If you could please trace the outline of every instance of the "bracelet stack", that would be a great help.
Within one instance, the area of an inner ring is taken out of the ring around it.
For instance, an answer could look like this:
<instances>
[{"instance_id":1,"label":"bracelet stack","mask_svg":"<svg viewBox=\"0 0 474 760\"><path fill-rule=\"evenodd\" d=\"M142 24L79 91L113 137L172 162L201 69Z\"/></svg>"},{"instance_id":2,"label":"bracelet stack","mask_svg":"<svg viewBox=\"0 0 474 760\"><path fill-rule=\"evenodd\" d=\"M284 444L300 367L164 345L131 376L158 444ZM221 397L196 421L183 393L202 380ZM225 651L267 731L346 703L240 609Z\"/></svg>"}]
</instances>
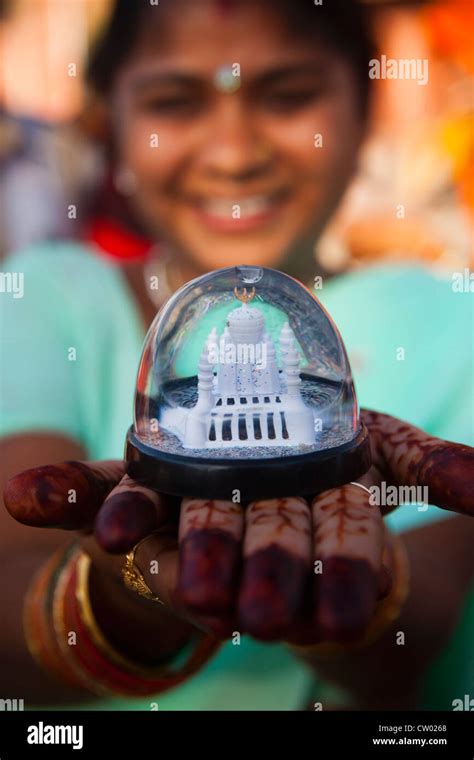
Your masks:
<instances>
[{"instance_id":1,"label":"bracelet stack","mask_svg":"<svg viewBox=\"0 0 474 760\"><path fill-rule=\"evenodd\" d=\"M26 640L32 656L45 670L73 688L80 688L101 696L127 696L142 697L162 693L182 683L199 670L211 657L220 645L220 641L200 633L196 643L186 661L178 670L173 670L169 664L146 667L130 660L109 643L97 624L90 601L88 589L90 558L74 545L56 552L36 576L25 599L24 614L24 625Z\"/></svg>"}]
</instances>

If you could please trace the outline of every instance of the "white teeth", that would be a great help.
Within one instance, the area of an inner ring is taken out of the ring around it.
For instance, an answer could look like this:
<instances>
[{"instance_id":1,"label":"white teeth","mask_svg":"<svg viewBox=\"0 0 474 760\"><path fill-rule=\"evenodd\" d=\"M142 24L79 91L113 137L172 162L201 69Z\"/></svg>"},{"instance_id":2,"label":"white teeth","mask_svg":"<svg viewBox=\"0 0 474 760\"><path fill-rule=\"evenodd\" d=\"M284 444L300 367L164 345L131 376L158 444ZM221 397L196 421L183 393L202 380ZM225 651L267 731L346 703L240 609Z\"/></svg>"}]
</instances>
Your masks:
<instances>
[{"instance_id":1,"label":"white teeth","mask_svg":"<svg viewBox=\"0 0 474 760\"><path fill-rule=\"evenodd\" d=\"M203 205L206 212L212 215L223 219L249 217L263 213L271 207L271 202L268 196L254 196L246 198L231 200L216 199L206 201Z\"/></svg>"}]
</instances>

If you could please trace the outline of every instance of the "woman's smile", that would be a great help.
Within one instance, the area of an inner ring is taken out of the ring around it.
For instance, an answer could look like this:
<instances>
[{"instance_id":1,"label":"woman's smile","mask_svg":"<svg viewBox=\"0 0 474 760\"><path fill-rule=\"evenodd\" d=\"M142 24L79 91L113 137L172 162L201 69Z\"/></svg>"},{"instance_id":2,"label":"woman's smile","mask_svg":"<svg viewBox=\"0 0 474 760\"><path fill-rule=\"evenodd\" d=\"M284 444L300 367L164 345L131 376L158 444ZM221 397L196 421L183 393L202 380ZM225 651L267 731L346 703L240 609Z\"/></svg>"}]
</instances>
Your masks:
<instances>
[{"instance_id":1,"label":"woman's smile","mask_svg":"<svg viewBox=\"0 0 474 760\"><path fill-rule=\"evenodd\" d=\"M291 196L286 189L269 193L262 193L250 195L219 196L203 196L190 199L188 202L199 224L203 225L216 232L229 233L238 233L262 228L276 220Z\"/></svg>"}]
</instances>

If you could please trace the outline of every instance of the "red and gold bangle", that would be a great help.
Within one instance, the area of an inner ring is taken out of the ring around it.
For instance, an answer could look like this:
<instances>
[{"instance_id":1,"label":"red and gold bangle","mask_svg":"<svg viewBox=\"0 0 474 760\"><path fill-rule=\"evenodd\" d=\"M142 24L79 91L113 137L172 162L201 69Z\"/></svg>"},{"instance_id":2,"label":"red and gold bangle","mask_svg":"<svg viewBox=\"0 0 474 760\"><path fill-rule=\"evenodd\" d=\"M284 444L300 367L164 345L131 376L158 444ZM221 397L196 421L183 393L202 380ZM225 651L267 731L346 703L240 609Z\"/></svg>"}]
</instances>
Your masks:
<instances>
[{"instance_id":1,"label":"red and gold bangle","mask_svg":"<svg viewBox=\"0 0 474 760\"><path fill-rule=\"evenodd\" d=\"M90 560L79 548L72 548L62 561L51 560L39 575L29 593L25 607L25 629L31 653L41 662L43 667L71 685L83 688L101 696L117 695L142 697L161 693L182 683L199 670L220 646L220 641L202 633L184 665L175 671L167 664L151 667L142 666L127 658L109 644L96 622L90 602L88 590Z\"/></svg>"},{"instance_id":2,"label":"red and gold bangle","mask_svg":"<svg viewBox=\"0 0 474 760\"><path fill-rule=\"evenodd\" d=\"M25 597L23 611L23 624L26 643L33 658L45 672L56 677L72 687L77 688L81 684L60 651L52 623L52 607L54 591L62 573L71 560L72 547L58 549L34 577Z\"/></svg>"}]
</instances>

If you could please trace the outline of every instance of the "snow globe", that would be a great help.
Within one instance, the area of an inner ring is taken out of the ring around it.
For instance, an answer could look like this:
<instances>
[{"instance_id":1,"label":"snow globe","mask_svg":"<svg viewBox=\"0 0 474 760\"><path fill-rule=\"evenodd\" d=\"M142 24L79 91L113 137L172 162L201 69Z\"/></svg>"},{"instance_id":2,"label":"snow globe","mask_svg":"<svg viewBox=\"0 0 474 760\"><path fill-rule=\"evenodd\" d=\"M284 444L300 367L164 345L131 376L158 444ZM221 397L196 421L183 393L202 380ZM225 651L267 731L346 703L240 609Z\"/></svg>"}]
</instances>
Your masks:
<instances>
[{"instance_id":1,"label":"snow globe","mask_svg":"<svg viewBox=\"0 0 474 760\"><path fill-rule=\"evenodd\" d=\"M237 492L240 501L297 495L311 495L354 480L368 470L371 462L368 434L360 420L352 375L343 342L333 321L311 292L290 276L269 268L241 266L214 271L188 283L173 295L156 316L147 335L137 377L134 423L128 432L126 448L127 472L137 481L170 495L231 500Z\"/></svg>"}]
</instances>

